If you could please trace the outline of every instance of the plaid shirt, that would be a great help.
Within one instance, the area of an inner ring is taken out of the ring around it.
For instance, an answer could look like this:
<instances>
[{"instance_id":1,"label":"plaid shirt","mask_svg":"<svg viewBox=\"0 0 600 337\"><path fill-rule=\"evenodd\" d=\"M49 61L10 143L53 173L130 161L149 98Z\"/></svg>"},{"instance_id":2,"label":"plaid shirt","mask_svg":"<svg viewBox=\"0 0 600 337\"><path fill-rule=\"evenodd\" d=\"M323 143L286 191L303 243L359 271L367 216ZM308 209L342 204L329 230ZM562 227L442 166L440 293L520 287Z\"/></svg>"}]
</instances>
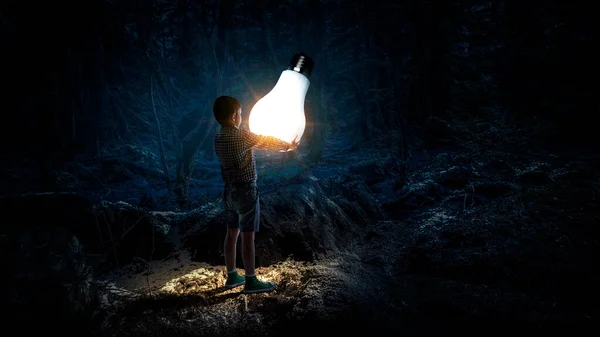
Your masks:
<instances>
[{"instance_id":1,"label":"plaid shirt","mask_svg":"<svg viewBox=\"0 0 600 337\"><path fill-rule=\"evenodd\" d=\"M264 136L255 134L247 130L240 129L230 126L221 126L220 130L216 135L214 140L215 150L217 156L221 164L221 172L224 183L241 182L256 182L257 176L255 160L253 152L253 148L264 149L274 151L284 151L288 149L288 143L271 136Z\"/></svg>"}]
</instances>

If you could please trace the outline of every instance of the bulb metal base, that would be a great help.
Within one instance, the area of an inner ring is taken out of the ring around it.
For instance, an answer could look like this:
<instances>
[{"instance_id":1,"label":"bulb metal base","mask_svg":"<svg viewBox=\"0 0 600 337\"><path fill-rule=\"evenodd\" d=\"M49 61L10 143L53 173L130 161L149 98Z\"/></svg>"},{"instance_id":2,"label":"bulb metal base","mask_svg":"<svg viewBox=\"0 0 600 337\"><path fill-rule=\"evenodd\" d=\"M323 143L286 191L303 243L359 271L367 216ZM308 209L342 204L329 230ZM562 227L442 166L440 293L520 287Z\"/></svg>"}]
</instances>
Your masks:
<instances>
[{"instance_id":1,"label":"bulb metal base","mask_svg":"<svg viewBox=\"0 0 600 337\"><path fill-rule=\"evenodd\" d=\"M313 60L308 56L301 52L294 55L291 60L288 66L288 70L292 70L297 72L305 76L305 77L309 78L311 74L315 64Z\"/></svg>"}]
</instances>

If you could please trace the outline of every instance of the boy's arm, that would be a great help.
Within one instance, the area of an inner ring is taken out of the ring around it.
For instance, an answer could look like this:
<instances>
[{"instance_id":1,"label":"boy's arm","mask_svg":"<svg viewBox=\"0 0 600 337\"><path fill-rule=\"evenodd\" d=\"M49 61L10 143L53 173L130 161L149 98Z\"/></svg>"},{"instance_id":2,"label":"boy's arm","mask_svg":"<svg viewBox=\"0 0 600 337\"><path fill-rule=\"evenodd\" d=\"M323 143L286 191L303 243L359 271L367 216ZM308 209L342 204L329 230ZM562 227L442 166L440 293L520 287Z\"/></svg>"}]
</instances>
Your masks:
<instances>
[{"instance_id":1,"label":"boy's arm","mask_svg":"<svg viewBox=\"0 0 600 337\"><path fill-rule=\"evenodd\" d=\"M248 149L254 147L267 150L274 151L287 151L290 144L286 142L271 136L258 135L251 132L247 130L242 130L244 141L244 147Z\"/></svg>"}]
</instances>

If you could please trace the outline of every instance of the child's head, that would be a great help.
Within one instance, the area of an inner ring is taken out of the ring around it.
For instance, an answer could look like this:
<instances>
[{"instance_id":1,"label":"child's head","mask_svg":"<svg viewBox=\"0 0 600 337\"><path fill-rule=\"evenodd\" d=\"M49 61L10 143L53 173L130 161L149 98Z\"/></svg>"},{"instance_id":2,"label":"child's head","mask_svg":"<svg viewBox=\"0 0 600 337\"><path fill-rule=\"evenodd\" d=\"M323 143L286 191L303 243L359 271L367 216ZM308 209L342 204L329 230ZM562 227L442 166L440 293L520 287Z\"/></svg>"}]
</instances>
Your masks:
<instances>
[{"instance_id":1,"label":"child's head","mask_svg":"<svg viewBox=\"0 0 600 337\"><path fill-rule=\"evenodd\" d=\"M213 112L216 119L222 126L234 126L238 128L241 123L241 106L240 102L236 99L232 97L228 96L219 96L215 101L213 107Z\"/></svg>"}]
</instances>

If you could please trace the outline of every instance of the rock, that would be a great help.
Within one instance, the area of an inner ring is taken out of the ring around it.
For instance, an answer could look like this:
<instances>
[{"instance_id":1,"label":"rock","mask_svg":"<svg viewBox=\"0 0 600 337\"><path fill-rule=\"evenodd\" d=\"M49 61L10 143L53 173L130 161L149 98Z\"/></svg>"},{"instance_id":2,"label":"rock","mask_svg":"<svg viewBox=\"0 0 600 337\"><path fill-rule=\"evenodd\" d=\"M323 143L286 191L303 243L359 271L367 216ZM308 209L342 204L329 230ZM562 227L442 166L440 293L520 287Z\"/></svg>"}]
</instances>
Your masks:
<instances>
[{"instance_id":1,"label":"rock","mask_svg":"<svg viewBox=\"0 0 600 337\"><path fill-rule=\"evenodd\" d=\"M485 162L480 163L479 167L483 170L490 171L501 171L503 172L508 170L512 171L512 167L505 161L501 159L495 158L493 158Z\"/></svg>"},{"instance_id":2,"label":"rock","mask_svg":"<svg viewBox=\"0 0 600 337\"><path fill-rule=\"evenodd\" d=\"M360 221L366 224L372 221L382 220L383 216L382 211L380 207L379 202L372 197L370 189L364 179L359 179L357 180L352 180L344 182L338 186L339 196L335 197L336 202L339 201L343 204L350 204L357 210L350 210L348 214L356 214L357 212L366 215L366 217L362 216L353 220Z\"/></svg>"},{"instance_id":3,"label":"rock","mask_svg":"<svg viewBox=\"0 0 600 337\"><path fill-rule=\"evenodd\" d=\"M378 194L385 197L391 197L395 195L395 191L399 190L401 187L402 182L396 181L383 181L385 182L378 183L371 186L370 185L371 192Z\"/></svg>"},{"instance_id":4,"label":"rock","mask_svg":"<svg viewBox=\"0 0 600 337\"><path fill-rule=\"evenodd\" d=\"M473 186L474 192L477 196L478 195L482 196L486 198L494 198L508 193L512 191L513 187L509 184L501 182L479 182ZM467 187L466 192L473 193L473 190Z\"/></svg>"},{"instance_id":5,"label":"rock","mask_svg":"<svg viewBox=\"0 0 600 337\"><path fill-rule=\"evenodd\" d=\"M371 161L360 163L353 165L349 166L349 171L351 174L363 176L365 178L365 182L370 185L382 182L386 179L386 171L383 164L379 161Z\"/></svg>"},{"instance_id":6,"label":"rock","mask_svg":"<svg viewBox=\"0 0 600 337\"><path fill-rule=\"evenodd\" d=\"M459 189L463 187L468 184L468 172L465 168L453 166L439 173L439 177L438 180L439 184L451 189Z\"/></svg>"},{"instance_id":7,"label":"rock","mask_svg":"<svg viewBox=\"0 0 600 337\"><path fill-rule=\"evenodd\" d=\"M397 192L397 196L393 199L384 203L381 208L387 212L391 212L417 209L421 207L433 205L441 199L441 188L434 180L428 179L427 180L417 183L406 185L404 188Z\"/></svg>"},{"instance_id":8,"label":"rock","mask_svg":"<svg viewBox=\"0 0 600 337\"><path fill-rule=\"evenodd\" d=\"M543 171L531 171L518 175L518 181L522 183L536 185L542 185L551 182L551 180L548 173Z\"/></svg>"},{"instance_id":9,"label":"rock","mask_svg":"<svg viewBox=\"0 0 600 337\"><path fill-rule=\"evenodd\" d=\"M53 320L78 324L89 323L91 313L96 303L95 288L93 278L93 270L86 262L86 258L83 247L73 233L64 227L50 226L33 229L15 231L10 234L10 241L19 243L3 258L5 265L4 269L6 285L3 289L7 305L11 308L7 316L17 321L24 322L42 319L49 322Z\"/></svg>"},{"instance_id":10,"label":"rock","mask_svg":"<svg viewBox=\"0 0 600 337\"><path fill-rule=\"evenodd\" d=\"M424 135L424 139L428 145L433 146L438 146L447 144L452 142L454 137L454 131L450 125L445 121L439 118L433 118L430 121L430 123Z\"/></svg>"},{"instance_id":11,"label":"rock","mask_svg":"<svg viewBox=\"0 0 600 337\"><path fill-rule=\"evenodd\" d=\"M216 201L207 203L190 211L178 212L168 212L160 211L150 212L161 222L171 224L174 238L181 238L183 241L191 233L197 232L206 226L211 221L222 213L223 209L221 200L220 199Z\"/></svg>"},{"instance_id":12,"label":"rock","mask_svg":"<svg viewBox=\"0 0 600 337\"><path fill-rule=\"evenodd\" d=\"M170 224L162 221L152 213L124 202L111 202L105 201L94 207L94 211L98 225L98 241L101 245L94 247L106 253L110 252L108 258L120 265L131 262L134 257L139 257L147 261L164 258L175 249L177 240L175 230Z\"/></svg>"},{"instance_id":13,"label":"rock","mask_svg":"<svg viewBox=\"0 0 600 337\"><path fill-rule=\"evenodd\" d=\"M368 186L364 177L359 175L351 175L342 177L333 177L325 181L322 185L327 195L350 215L364 214L368 217L360 216L352 220L365 224L375 220L382 219L384 216L379 203L373 196L373 187Z\"/></svg>"},{"instance_id":14,"label":"rock","mask_svg":"<svg viewBox=\"0 0 600 337\"><path fill-rule=\"evenodd\" d=\"M344 212L348 217L358 224L363 225L371 222L371 220L361 206L355 201L349 201L342 197L336 197L332 199Z\"/></svg>"}]
</instances>

